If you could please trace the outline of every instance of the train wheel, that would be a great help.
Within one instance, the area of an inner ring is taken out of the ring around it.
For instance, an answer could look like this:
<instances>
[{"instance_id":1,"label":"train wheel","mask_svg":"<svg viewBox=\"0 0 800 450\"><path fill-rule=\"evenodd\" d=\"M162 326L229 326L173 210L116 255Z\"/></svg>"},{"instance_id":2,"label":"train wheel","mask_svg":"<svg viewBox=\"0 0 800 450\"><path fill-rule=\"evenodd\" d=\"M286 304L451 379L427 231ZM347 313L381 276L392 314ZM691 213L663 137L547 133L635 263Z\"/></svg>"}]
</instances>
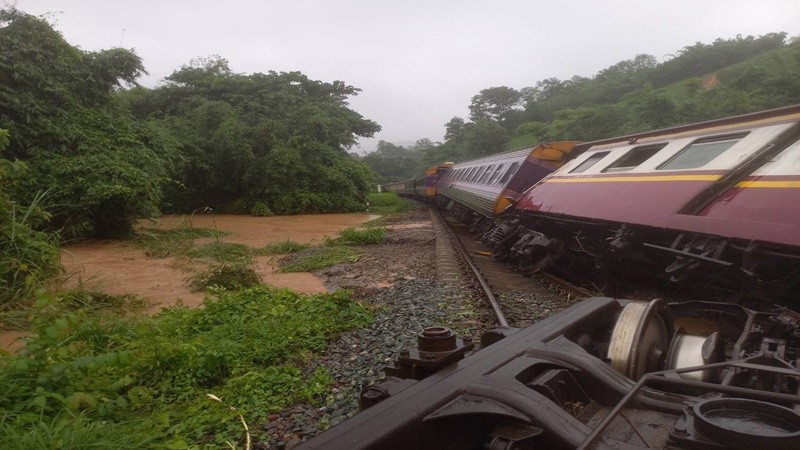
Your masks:
<instances>
[{"instance_id":1,"label":"train wheel","mask_svg":"<svg viewBox=\"0 0 800 450\"><path fill-rule=\"evenodd\" d=\"M607 353L607 357L614 369L633 380L637 380L646 373L660 369L669 347L670 338L673 333L671 317L666 312L666 302L660 299L649 302L631 302L623 308L613 330Z\"/></svg>"},{"instance_id":2,"label":"train wheel","mask_svg":"<svg viewBox=\"0 0 800 450\"><path fill-rule=\"evenodd\" d=\"M510 256L510 251L506 246L500 245L493 248L491 254L492 259L500 262L504 262L509 260L511 255Z\"/></svg>"},{"instance_id":3,"label":"train wheel","mask_svg":"<svg viewBox=\"0 0 800 450\"><path fill-rule=\"evenodd\" d=\"M549 265L555 258L550 252L538 257L535 255L532 257L523 258L519 263L517 268L519 272L525 275L533 275Z\"/></svg>"}]
</instances>

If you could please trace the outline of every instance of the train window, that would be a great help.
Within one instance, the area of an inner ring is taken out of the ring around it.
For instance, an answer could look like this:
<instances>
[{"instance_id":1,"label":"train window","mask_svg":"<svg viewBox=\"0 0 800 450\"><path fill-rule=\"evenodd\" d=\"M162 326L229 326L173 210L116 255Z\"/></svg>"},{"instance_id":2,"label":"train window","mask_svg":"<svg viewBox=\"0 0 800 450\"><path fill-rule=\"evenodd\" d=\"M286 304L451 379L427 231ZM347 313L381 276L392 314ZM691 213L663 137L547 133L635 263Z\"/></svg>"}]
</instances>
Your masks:
<instances>
[{"instance_id":1,"label":"train window","mask_svg":"<svg viewBox=\"0 0 800 450\"><path fill-rule=\"evenodd\" d=\"M472 180L476 174L476 172L480 169L477 167L472 167L469 172L465 178L464 181L468 182L472 181Z\"/></svg>"},{"instance_id":2,"label":"train window","mask_svg":"<svg viewBox=\"0 0 800 450\"><path fill-rule=\"evenodd\" d=\"M662 143L658 144L635 147L631 149L603 170L602 172L619 172L628 171L633 169L646 161L667 145L667 143Z\"/></svg>"},{"instance_id":3,"label":"train window","mask_svg":"<svg viewBox=\"0 0 800 450\"><path fill-rule=\"evenodd\" d=\"M493 170L495 166L493 165L489 165L477 182L482 184L486 182Z\"/></svg>"},{"instance_id":4,"label":"train window","mask_svg":"<svg viewBox=\"0 0 800 450\"><path fill-rule=\"evenodd\" d=\"M741 133L734 135L719 136L697 140L676 154L666 162L657 168L659 170L672 170L689 169L701 167L713 160L735 144L744 137L748 133Z\"/></svg>"},{"instance_id":5,"label":"train window","mask_svg":"<svg viewBox=\"0 0 800 450\"><path fill-rule=\"evenodd\" d=\"M571 171L569 173L581 173L587 170L593 166L607 155L610 153L607 151L605 152L601 152L595 153L591 155L584 161Z\"/></svg>"},{"instance_id":6,"label":"train window","mask_svg":"<svg viewBox=\"0 0 800 450\"><path fill-rule=\"evenodd\" d=\"M465 181L469 182L473 182L480 174L483 168L484 167L476 167L469 177Z\"/></svg>"},{"instance_id":7,"label":"train window","mask_svg":"<svg viewBox=\"0 0 800 450\"><path fill-rule=\"evenodd\" d=\"M521 164L518 162L514 162L509 168L506 172L501 178L500 181L501 184L505 184L516 172Z\"/></svg>"},{"instance_id":8,"label":"train window","mask_svg":"<svg viewBox=\"0 0 800 450\"><path fill-rule=\"evenodd\" d=\"M504 164L499 164L501 165L498 165L493 174L489 179L487 183L488 184L494 184L500 176L502 168L504 167Z\"/></svg>"},{"instance_id":9,"label":"train window","mask_svg":"<svg viewBox=\"0 0 800 450\"><path fill-rule=\"evenodd\" d=\"M471 181L477 183L479 182L483 175L486 171L487 167L485 166L481 166L483 167L479 167L478 171L477 171L475 176L473 177Z\"/></svg>"}]
</instances>

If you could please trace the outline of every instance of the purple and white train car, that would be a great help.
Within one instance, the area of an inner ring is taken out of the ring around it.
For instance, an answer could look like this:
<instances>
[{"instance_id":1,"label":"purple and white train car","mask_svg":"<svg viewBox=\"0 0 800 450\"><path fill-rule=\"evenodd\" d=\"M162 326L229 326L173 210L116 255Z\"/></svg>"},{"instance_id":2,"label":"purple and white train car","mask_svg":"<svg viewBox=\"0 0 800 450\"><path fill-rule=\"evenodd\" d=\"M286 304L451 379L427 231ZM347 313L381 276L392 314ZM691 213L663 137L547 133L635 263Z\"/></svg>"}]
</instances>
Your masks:
<instances>
[{"instance_id":1,"label":"purple and white train car","mask_svg":"<svg viewBox=\"0 0 800 450\"><path fill-rule=\"evenodd\" d=\"M490 224L493 217L504 212L522 197L522 193L544 177L551 173L563 164L564 155L568 153L577 142L571 141L564 141L538 145L539 146L497 154L453 165L438 181L437 188L441 203L453 212L468 220L474 216Z\"/></svg>"},{"instance_id":2,"label":"purple and white train car","mask_svg":"<svg viewBox=\"0 0 800 450\"><path fill-rule=\"evenodd\" d=\"M520 269L531 272L552 264L586 268L590 270L623 267L629 271L648 264L660 265L671 280L679 281L697 272L704 280L713 279L733 293L745 288L785 298L793 295L800 286L800 105L763 112L582 144L575 147L572 160L529 190L515 207L516 217L523 226L513 230L517 237L527 236L530 245L508 236L510 256L520 258Z\"/></svg>"}]
</instances>

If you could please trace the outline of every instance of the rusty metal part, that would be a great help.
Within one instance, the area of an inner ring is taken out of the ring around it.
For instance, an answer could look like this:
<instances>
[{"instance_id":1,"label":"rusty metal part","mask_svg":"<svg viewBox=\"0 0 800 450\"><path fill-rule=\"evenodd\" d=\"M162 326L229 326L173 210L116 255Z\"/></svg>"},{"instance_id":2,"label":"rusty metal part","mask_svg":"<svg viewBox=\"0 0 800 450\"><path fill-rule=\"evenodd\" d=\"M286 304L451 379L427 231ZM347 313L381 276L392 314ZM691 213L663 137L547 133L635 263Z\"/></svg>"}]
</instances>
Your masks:
<instances>
[{"instance_id":1,"label":"rusty metal part","mask_svg":"<svg viewBox=\"0 0 800 450\"><path fill-rule=\"evenodd\" d=\"M379 382L362 388L359 398L359 411L362 411L398 393L416 383L416 380L410 379L404 379L389 376Z\"/></svg>"},{"instance_id":2,"label":"rusty metal part","mask_svg":"<svg viewBox=\"0 0 800 450\"><path fill-rule=\"evenodd\" d=\"M459 338L447 327L436 326L427 328L418 333L417 340L417 347L409 349L402 349L394 364L386 368L385 373L389 376L405 379L411 379L420 380L451 364L464 358L466 352L475 348L471 338Z\"/></svg>"},{"instance_id":3,"label":"rusty metal part","mask_svg":"<svg viewBox=\"0 0 800 450\"><path fill-rule=\"evenodd\" d=\"M471 338L459 338L448 327L435 326L426 328L417 334L417 347L411 349L405 348L401 350L393 365L383 369L387 377L379 382L369 386L363 387L359 399L359 410L364 410L406 389L417 382L445 367L463 359L467 351L474 349Z\"/></svg>"}]
</instances>

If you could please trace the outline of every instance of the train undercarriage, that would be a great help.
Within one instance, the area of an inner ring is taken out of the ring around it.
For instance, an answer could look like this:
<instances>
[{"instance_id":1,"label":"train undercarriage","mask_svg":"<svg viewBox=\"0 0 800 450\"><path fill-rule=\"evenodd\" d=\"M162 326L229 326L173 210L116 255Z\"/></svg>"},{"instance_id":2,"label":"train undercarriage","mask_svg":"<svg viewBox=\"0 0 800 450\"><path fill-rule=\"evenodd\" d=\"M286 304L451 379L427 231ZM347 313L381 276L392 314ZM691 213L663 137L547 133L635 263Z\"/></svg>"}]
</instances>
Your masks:
<instances>
[{"instance_id":1,"label":"train undercarriage","mask_svg":"<svg viewBox=\"0 0 800 450\"><path fill-rule=\"evenodd\" d=\"M745 242L711 236L624 224L577 220L527 213L523 213L488 226L484 220L475 221L471 228L482 232L481 239L492 251L493 258L513 262L521 273L530 274L546 269L570 280L577 280L606 295L626 294L625 289L641 280L655 283L669 291L681 291L690 296L716 299L756 305L763 301L792 306L797 306L797 293L800 288L800 254L797 249L781 248L756 242Z\"/></svg>"},{"instance_id":2,"label":"train undercarriage","mask_svg":"<svg viewBox=\"0 0 800 450\"><path fill-rule=\"evenodd\" d=\"M362 390L360 414L303 444L302 448L349 449L394 449L417 448L512 450L539 448L568 449L713 449L759 447L781 450L796 448L800 438L800 314L780 305L796 305L800 256L783 249L704 236L609 223L570 220L529 214L509 217L498 223L451 203L444 206L492 248L492 257L513 262L520 272L533 273L545 269L576 280L590 280L600 291L611 292L640 278L681 292L670 300L638 301L607 297L591 297L525 329L502 327L483 333L479 351L465 358L474 344L441 326L420 331L416 348L401 350L383 381ZM655 298L644 294L634 298Z\"/></svg>"},{"instance_id":3,"label":"train undercarriage","mask_svg":"<svg viewBox=\"0 0 800 450\"><path fill-rule=\"evenodd\" d=\"M788 310L755 311L735 304L699 301L668 303L662 300L643 302L593 297L525 329L503 328L484 333L482 350L462 360L469 343L454 337L445 327L421 331L419 348L401 353L383 381L362 391L362 412L346 422L306 443L303 448L349 449L360 448L391 449L420 448L505 450L534 448L623 449L656 448L704 449L737 448L752 446L775 449L795 448L800 436L800 372L797 365L800 352L800 315Z\"/></svg>"}]
</instances>

